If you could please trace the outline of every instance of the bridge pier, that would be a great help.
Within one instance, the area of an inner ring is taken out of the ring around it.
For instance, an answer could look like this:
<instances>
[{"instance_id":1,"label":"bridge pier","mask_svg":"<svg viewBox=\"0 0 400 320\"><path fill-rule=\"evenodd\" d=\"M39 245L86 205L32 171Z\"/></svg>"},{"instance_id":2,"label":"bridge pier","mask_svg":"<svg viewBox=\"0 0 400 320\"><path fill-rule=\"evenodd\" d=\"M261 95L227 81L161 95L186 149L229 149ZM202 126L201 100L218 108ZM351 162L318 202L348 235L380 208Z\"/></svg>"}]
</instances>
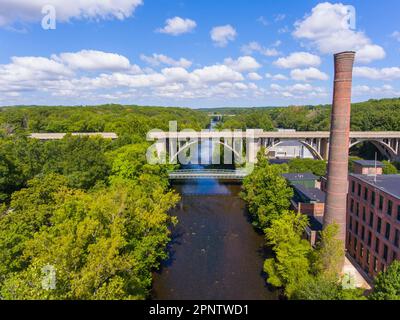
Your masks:
<instances>
[{"instance_id":1,"label":"bridge pier","mask_svg":"<svg viewBox=\"0 0 400 320\"><path fill-rule=\"evenodd\" d=\"M329 140L324 138L320 140L320 153L323 159L327 161L329 157Z\"/></svg>"},{"instance_id":2,"label":"bridge pier","mask_svg":"<svg viewBox=\"0 0 400 320\"><path fill-rule=\"evenodd\" d=\"M247 149L246 156L247 163L251 163L252 164L257 163L257 155L261 148L262 144L262 139L259 135L264 131L261 129L250 129L246 130L246 145Z\"/></svg>"}]
</instances>

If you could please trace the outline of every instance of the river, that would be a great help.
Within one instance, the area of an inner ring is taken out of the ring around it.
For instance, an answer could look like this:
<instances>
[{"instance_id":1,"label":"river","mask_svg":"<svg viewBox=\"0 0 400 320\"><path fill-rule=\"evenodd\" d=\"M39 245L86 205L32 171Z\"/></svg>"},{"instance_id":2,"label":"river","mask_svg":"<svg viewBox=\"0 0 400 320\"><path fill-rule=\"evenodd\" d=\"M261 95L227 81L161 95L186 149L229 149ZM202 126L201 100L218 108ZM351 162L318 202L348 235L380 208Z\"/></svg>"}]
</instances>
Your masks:
<instances>
[{"instance_id":1,"label":"river","mask_svg":"<svg viewBox=\"0 0 400 320\"><path fill-rule=\"evenodd\" d=\"M249 300L276 299L278 295L267 288L262 270L264 260L266 256L264 248L264 237L256 232L249 221L246 213L245 204L239 197L240 185L232 183L222 183L211 180L203 180L194 182L174 185L175 190L181 194L182 200L172 214L178 217L179 223L173 231L173 240L170 246L170 259L163 264L161 271L154 274L153 299L167 299L176 300L185 299L236 300L240 299Z\"/></svg>"},{"instance_id":2,"label":"river","mask_svg":"<svg viewBox=\"0 0 400 320\"><path fill-rule=\"evenodd\" d=\"M236 182L224 182L211 180L204 180L176 182L173 187L181 196L181 201L170 214L178 217L179 223L173 230L171 243L169 247L170 258L162 264L162 268L153 275L153 283L152 298L166 300L196 299L201 300L254 300L277 299L277 293L266 287L265 276L262 272L263 264L266 257L265 243L263 235L256 232L252 226L249 220L244 201L239 196L241 185Z\"/></svg>"}]
</instances>

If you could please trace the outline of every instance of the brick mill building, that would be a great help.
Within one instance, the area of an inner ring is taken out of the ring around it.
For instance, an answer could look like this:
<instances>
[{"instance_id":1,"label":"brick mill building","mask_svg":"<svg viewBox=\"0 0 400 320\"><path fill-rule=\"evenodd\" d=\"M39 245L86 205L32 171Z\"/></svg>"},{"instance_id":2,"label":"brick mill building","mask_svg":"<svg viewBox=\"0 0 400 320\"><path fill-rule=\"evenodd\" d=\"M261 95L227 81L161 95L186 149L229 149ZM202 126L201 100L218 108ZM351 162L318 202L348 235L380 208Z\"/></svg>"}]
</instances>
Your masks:
<instances>
[{"instance_id":1,"label":"brick mill building","mask_svg":"<svg viewBox=\"0 0 400 320\"><path fill-rule=\"evenodd\" d=\"M368 174L353 173L349 175L349 184L347 216L347 231L346 248L348 253L363 270L370 279L376 276L380 271L384 271L392 261L400 258L400 175L381 175L381 164L371 165L375 161L365 162L357 164L360 168L361 172L367 172Z\"/></svg>"}]
</instances>

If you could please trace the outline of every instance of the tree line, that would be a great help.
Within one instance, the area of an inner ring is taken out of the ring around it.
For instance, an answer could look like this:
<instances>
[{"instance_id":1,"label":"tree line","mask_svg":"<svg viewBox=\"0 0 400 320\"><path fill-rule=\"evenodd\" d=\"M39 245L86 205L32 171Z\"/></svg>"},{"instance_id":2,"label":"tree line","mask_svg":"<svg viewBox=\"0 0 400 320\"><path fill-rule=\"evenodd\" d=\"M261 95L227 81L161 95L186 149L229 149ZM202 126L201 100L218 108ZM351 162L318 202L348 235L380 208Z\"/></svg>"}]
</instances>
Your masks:
<instances>
[{"instance_id":1,"label":"tree line","mask_svg":"<svg viewBox=\"0 0 400 320\"><path fill-rule=\"evenodd\" d=\"M224 129L235 128L261 128L267 131L277 128L295 129L298 131L329 131L330 125L331 105L317 105L315 106L299 106L277 107L243 108L228 108L208 109L207 112L211 112L216 111L223 114L236 115L233 117L224 117L223 122L219 127ZM372 99L365 102L353 103L351 107L351 130L356 131L400 131L400 98L382 99L378 100Z\"/></svg>"}]
</instances>

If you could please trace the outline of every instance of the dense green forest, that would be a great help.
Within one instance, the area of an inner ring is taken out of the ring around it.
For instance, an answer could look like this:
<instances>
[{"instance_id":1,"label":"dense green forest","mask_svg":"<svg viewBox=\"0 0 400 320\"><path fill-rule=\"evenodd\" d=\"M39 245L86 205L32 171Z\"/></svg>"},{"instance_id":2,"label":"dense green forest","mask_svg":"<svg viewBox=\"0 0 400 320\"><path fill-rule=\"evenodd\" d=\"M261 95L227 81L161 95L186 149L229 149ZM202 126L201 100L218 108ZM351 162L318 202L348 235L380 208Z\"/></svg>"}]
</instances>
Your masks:
<instances>
[{"instance_id":1,"label":"dense green forest","mask_svg":"<svg viewBox=\"0 0 400 320\"><path fill-rule=\"evenodd\" d=\"M318 105L316 106L300 106L278 107L252 108L229 108L207 109L207 112L211 113L215 112L233 116L226 116L219 128L254 128L255 125L266 130L273 130L273 128L282 128L295 129L299 131L322 131L329 130L331 105ZM394 99L371 100L364 102L352 104L351 123L351 129L355 131L400 131L400 98Z\"/></svg>"},{"instance_id":2,"label":"dense green forest","mask_svg":"<svg viewBox=\"0 0 400 320\"><path fill-rule=\"evenodd\" d=\"M146 131L154 128L167 129L169 120L177 120L180 127L203 128L209 122L206 115L191 110L142 107L102 106L98 107L20 107L0 109L0 299L144 299L148 296L152 280L152 272L167 255L166 247L170 239L170 226L178 221L167 213L179 201L179 196L169 188L167 173L168 167L146 164L146 151L150 143L145 140ZM68 136L58 141L41 141L27 138L26 133L34 131L44 132L101 131L116 131L121 137L113 141L95 137L78 137ZM55 274L57 285L55 290L43 290L43 282L53 269Z\"/></svg>"},{"instance_id":3,"label":"dense green forest","mask_svg":"<svg viewBox=\"0 0 400 320\"><path fill-rule=\"evenodd\" d=\"M209 120L208 116L204 113L184 108L175 108L136 106L108 105L101 106L69 107L22 106L20 107L4 107L0 108L0 127L3 134L27 132L116 132L122 139L128 137L131 139L135 137L143 138L149 130L156 128L164 130L168 130L168 121L178 121L178 128L182 129L187 128L198 130L204 128L208 124Z\"/></svg>"}]
</instances>

